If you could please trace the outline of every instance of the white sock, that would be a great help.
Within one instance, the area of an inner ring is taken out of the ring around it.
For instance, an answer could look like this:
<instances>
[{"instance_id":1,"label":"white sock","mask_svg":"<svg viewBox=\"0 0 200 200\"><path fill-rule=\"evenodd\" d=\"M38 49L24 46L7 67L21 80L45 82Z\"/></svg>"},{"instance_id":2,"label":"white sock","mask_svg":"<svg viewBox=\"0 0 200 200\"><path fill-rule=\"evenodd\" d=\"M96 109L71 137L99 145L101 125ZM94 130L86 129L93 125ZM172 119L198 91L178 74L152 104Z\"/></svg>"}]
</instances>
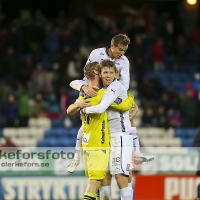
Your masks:
<instances>
[{"instance_id":1,"label":"white sock","mask_svg":"<svg viewBox=\"0 0 200 200\"><path fill-rule=\"evenodd\" d=\"M132 127L132 131L133 141L133 145L134 149L133 147L134 152L134 156L136 157L139 156L140 152L141 154L140 149L139 139L138 136L135 134L137 134L137 130L136 127Z\"/></svg>"},{"instance_id":2,"label":"white sock","mask_svg":"<svg viewBox=\"0 0 200 200\"><path fill-rule=\"evenodd\" d=\"M79 130L78 130L76 143L75 150L76 150L74 158L75 159L79 160L80 158L82 147L82 134L83 132L82 125Z\"/></svg>"},{"instance_id":3,"label":"white sock","mask_svg":"<svg viewBox=\"0 0 200 200\"><path fill-rule=\"evenodd\" d=\"M130 183L128 183L128 187L130 188L132 192L131 196L133 196L133 186L132 182Z\"/></svg>"},{"instance_id":4,"label":"white sock","mask_svg":"<svg viewBox=\"0 0 200 200\"><path fill-rule=\"evenodd\" d=\"M131 189L128 185L128 187L121 189L120 190L121 200L132 200L133 198L133 192L132 187Z\"/></svg>"},{"instance_id":5,"label":"white sock","mask_svg":"<svg viewBox=\"0 0 200 200\"><path fill-rule=\"evenodd\" d=\"M104 200L104 197L106 197L110 200L112 199L111 196L111 186L102 186L100 189L100 200Z\"/></svg>"}]
</instances>

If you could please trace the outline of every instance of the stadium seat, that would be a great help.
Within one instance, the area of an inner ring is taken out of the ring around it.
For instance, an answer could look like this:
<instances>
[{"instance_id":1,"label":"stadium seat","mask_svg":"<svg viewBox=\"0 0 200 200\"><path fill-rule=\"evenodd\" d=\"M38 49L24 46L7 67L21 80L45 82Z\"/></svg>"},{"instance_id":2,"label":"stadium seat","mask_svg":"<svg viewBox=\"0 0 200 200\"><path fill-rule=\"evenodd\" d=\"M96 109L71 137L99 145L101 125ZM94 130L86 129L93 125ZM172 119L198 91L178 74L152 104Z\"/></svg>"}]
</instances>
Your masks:
<instances>
[{"instance_id":1,"label":"stadium seat","mask_svg":"<svg viewBox=\"0 0 200 200\"><path fill-rule=\"evenodd\" d=\"M37 126L43 128L51 128L51 120L48 118L38 118L37 121Z\"/></svg>"},{"instance_id":2,"label":"stadium seat","mask_svg":"<svg viewBox=\"0 0 200 200\"><path fill-rule=\"evenodd\" d=\"M176 136L174 137L181 137L179 138L186 137L186 129L175 129L174 135Z\"/></svg>"},{"instance_id":3,"label":"stadium seat","mask_svg":"<svg viewBox=\"0 0 200 200\"><path fill-rule=\"evenodd\" d=\"M44 139L45 140L38 140L37 145L39 147L48 147L48 141Z\"/></svg>"},{"instance_id":4,"label":"stadium seat","mask_svg":"<svg viewBox=\"0 0 200 200\"><path fill-rule=\"evenodd\" d=\"M192 146L193 142L193 138L182 138L182 146L185 147L192 147L193 145Z\"/></svg>"},{"instance_id":5,"label":"stadium seat","mask_svg":"<svg viewBox=\"0 0 200 200\"><path fill-rule=\"evenodd\" d=\"M54 119L56 120L51 120L51 124L52 128L58 128L61 127L59 128L63 127L63 120L59 119Z\"/></svg>"},{"instance_id":6,"label":"stadium seat","mask_svg":"<svg viewBox=\"0 0 200 200\"><path fill-rule=\"evenodd\" d=\"M76 138L77 136L77 135L79 128L72 128L68 130L68 132L67 136L71 137L72 138Z\"/></svg>"},{"instance_id":7,"label":"stadium seat","mask_svg":"<svg viewBox=\"0 0 200 200\"><path fill-rule=\"evenodd\" d=\"M197 133L197 129L187 129L186 132L186 137L193 138L194 138L194 137L196 134Z\"/></svg>"},{"instance_id":8,"label":"stadium seat","mask_svg":"<svg viewBox=\"0 0 200 200\"><path fill-rule=\"evenodd\" d=\"M45 130L45 138L47 138L52 137L56 135L55 132L55 130L53 129L47 129L49 130Z\"/></svg>"},{"instance_id":9,"label":"stadium seat","mask_svg":"<svg viewBox=\"0 0 200 200\"><path fill-rule=\"evenodd\" d=\"M40 139L44 138L44 129L42 128L36 128L32 127L34 128L29 128L30 133L29 134L34 138Z\"/></svg>"},{"instance_id":10,"label":"stadium seat","mask_svg":"<svg viewBox=\"0 0 200 200\"><path fill-rule=\"evenodd\" d=\"M17 129L15 128L4 128L3 131L3 136L6 137L16 137L18 133L17 134Z\"/></svg>"}]
</instances>

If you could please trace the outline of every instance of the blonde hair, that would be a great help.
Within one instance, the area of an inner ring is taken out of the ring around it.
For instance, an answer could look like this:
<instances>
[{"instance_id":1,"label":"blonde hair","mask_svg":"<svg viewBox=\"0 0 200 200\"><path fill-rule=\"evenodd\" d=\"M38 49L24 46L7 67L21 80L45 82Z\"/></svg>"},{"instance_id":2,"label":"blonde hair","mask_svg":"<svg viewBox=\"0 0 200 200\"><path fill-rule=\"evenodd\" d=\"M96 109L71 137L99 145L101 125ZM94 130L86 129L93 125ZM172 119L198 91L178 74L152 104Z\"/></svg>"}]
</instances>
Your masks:
<instances>
[{"instance_id":1,"label":"blonde hair","mask_svg":"<svg viewBox=\"0 0 200 200\"><path fill-rule=\"evenodd\" d=\"M95 78L95 74L94 70L95 71L99 72L100 71L99 67L99 63L97 62L90 62L92 63L87 63L83 69L85 77L89 80L93 80Z\"/></svg>"},{"instance_id":2,"label":"blonde hair","mask_svg":"<svg viewBox=\"0 0 200 200\"><path fill-rule=\"evenodd\" d=\"M117 35L116 35L112 38L111 43L112 44L116 47L120 44L126 46L130 44L130 38L125 34L121 34L121 33Z\"/></svg>"}]
</instances>

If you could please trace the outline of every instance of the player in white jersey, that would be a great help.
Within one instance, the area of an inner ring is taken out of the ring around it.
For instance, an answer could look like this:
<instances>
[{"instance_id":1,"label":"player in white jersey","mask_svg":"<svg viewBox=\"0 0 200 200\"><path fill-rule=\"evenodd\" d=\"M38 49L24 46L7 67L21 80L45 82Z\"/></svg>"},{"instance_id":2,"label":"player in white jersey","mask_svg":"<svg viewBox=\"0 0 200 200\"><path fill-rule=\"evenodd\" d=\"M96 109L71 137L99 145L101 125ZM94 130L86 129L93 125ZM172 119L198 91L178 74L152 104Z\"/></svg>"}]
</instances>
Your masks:
<instances>
[{"instance_id":1,"label":"player in white jersey","mask_svg":"<svg viewBox=\"0 0 200 200\"><path fill-rule=\"evenodd\" d=\"M100 65L101 72L101 76L104 87L107 87L107 90L102 99L101 103L95 106L88 107L83 109L86 114L99 113L103 113L106 109L108 112L108 118L110 137L110 143L111 147L110 156L110 173L115 175L116 180L120 191L121 198L124 200L130 200L133 196L133 192L132 188L128 186L128 180L131 164L132 166L132 151L133 147L132 136L132 129L129 118L129 111L123 112L119 112L114 110L108 109L111 104L118 96L122 99L127 99L127 91L125 87L117 80L112 81L115 77L115 73L113 66L115 66L113 62L109 60L103 60ZM103 186L100 191L100 197L103 198L105 191ZM108 183L110 178L108 174Z\"/></svg>"},{"instance_id":2,"label":"player in white jersey","mask_svg":"<svg viewBox=\"0 0 200 200\"><path fill-rule=\"evenodd\" d=\"M128 91L130 80L130 72L129 74L130 69L129 62L126 56L124 55L130 43L130 40L128 36L124 34L118 34L112 38L110 46L103 48L99 48L92 51L86 63L91 62L100 62L106 59L113 61L120 74L120 76L119 80L125 87ZM76 80L71 82L70 85L72 88L80 91L82 89L87 95L91 96L95 96L96 94L92 87L88 86L88 81L85 77L83 80ZM82 134L82 128L80 128L77 135L76 149L75 158L69 166L68 169L69 172L74 172L76 168L80 161L81 138ZM148 156L141 153L140 154L139 147L139 140L137 136L136 135L133 139L134 144L135 148L135 155L134 160L136 164L141 164L142 162L146 162L151 160L153 156Z\"/></svg>"}]
</instances>

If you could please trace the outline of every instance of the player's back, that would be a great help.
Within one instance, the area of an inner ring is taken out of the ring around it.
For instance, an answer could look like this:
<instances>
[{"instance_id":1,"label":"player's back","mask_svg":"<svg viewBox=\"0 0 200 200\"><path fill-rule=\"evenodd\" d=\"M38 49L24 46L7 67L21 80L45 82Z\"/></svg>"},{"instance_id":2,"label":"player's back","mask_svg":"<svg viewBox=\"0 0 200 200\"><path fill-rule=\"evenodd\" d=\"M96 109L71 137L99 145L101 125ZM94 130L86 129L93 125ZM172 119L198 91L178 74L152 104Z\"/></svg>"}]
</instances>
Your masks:
<instances>
[{"instance_id":1,"label":"player's back","mask_svg":"<svg viewBox=\"0 0 200 200\"><path fill-rule=\"evenodd\" d=\"M89 114L81 113L82 117L83 136L82 143L83 148L86 147L95 147L99 148L109 147L109 139L108 122L107 111L106 111L101 114ZM97 91L97 95L95 97L89 98L90 100L90 105L92 106L97 105L101 102L103 95L106 91L107 90L101 89ZM82 97L79 98L83 98L83 95Z\"/></svg>"}]
</instances>

